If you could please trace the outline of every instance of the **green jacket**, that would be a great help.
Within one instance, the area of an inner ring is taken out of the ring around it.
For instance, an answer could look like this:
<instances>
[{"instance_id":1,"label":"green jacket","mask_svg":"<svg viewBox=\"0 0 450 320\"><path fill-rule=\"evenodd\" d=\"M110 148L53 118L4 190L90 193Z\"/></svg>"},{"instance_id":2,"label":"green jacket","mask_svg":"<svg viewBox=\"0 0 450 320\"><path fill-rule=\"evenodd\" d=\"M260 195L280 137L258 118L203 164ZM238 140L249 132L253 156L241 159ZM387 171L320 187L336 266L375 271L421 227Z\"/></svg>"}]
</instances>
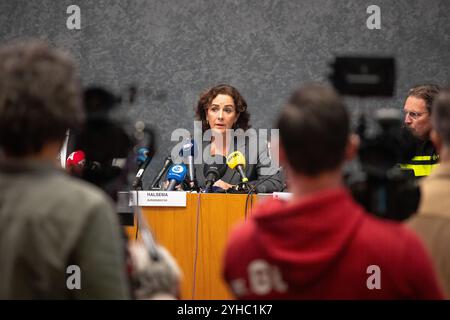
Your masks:
<instances>
[{"instance_id":1,"label":"green jacket","mask_svg":"<svg viewBox=\"0 0 450 320\"><path fill-rule=\"evenodd\" d=\"M82 181L76 180L49 166L41 163L4 163L0 164L0 299L129 299L129 291L126 279L124 257L124 246L117 217L110 202L100 190ZM67 268L73 264L80 268L80 289L69 289L66 282L75 283L71 277L76 273Z\"/></svg>"}]
</instances>

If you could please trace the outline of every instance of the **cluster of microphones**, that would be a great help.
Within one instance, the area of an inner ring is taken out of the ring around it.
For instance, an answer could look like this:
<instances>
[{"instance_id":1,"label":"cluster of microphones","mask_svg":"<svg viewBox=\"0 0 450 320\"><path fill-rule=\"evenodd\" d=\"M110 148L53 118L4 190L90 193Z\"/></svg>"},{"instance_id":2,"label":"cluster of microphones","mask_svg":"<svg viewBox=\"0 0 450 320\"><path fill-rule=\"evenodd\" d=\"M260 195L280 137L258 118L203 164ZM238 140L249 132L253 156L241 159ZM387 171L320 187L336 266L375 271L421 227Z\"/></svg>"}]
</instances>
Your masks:
<instances>
[{"instance_id":1,"label":"cluster of microphones","mask_svg":"<svg viewBox=\"0 0 450 320\"><path fill-rule=\"evenodd\" d=\"M241 183L233 187L233 191L242 191L244 192L249 190L248 179L245 173L246 161L245 156L239 151L235 151L231 153L226 157L219 155L211 156L207 164L203 165L203 173L205 178L205 182L204 186L199 186L197 182L194 161L197 151L197 146L193 139L189 139L182 147L178 154L184 160L180 163L175 163L170 156L166 157L161 168L150 184L149 189L153 190L174 191L179 185L184 190L209 193L218 189L213 187L214 183L223 177L227 169L227 167L238 172ZM132 190L143 190L143 176L154 155L149 147L139 147L136 153L136 161L137 169L132 186ZM81 167L85 164L85 157L83 151L79 150L70 154L65 165L68 170Z\"/></svg>"},{"instance_id":2,"label":"cluster of microphones","mask_svg":"<svg viewBox=\"0 0 450 320\"><path fill-rule=\"evenodd\" d=\"M238 172L241 178L241 183L235 189L247 190L248 179L245 173L246 162L245 157L241 152L237 151L233 152L226 157L220 155L212 156L208 164L203 165L203 173L206 181L205 186L199 187L197 182L195 169L194 160L198 151L197 146L194 140L191 139L186 141L179 152L180 157L183 159L182 163L173 163L172 157L166 157L160 170L151 183L150 189L170 191L176 190L177 186L182 185L184 190L203 192L212 192L212 188L215 182L223 177L228 167ZM133 188L141 189L142 174L151 160L148 155L149 153L148 149L140 148L137 155L138 170ZM165 175L166 183L161 184L161 181Z\"/></svg>"}]
</instances>

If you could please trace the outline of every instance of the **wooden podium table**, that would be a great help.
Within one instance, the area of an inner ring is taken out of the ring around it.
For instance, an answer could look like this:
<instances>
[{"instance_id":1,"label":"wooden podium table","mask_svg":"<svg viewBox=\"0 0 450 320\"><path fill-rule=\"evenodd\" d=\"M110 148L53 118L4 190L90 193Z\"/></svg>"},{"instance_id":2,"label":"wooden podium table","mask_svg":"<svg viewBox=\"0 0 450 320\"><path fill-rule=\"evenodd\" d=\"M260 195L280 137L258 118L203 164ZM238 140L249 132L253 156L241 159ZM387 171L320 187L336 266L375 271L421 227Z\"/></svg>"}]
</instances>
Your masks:
<instances>
[{"instance_id":1,"label":"wooden podium table","mask_svg":"<svg viewBox=\"0 0 450 320\"><path fill-rule=\"evenodd\" d=\"M232 297L222 278L222 266L224 249L229 232L235 224L245 220L245 209L246 195L238 194L199 194L187 193L186 207L179 208L173 207L142 207L142 212L154 235L157 242L166 247L176 259L183 273L181 292L181 299L231 299ZM135 239L136 227L136 222L134 227L127 227L127 231L131 239ZM249 210L251 201L256 204L257 196L253 195L249 202ZM249 217L252 211L248 210Z\"/></svg>"}]
</instances>

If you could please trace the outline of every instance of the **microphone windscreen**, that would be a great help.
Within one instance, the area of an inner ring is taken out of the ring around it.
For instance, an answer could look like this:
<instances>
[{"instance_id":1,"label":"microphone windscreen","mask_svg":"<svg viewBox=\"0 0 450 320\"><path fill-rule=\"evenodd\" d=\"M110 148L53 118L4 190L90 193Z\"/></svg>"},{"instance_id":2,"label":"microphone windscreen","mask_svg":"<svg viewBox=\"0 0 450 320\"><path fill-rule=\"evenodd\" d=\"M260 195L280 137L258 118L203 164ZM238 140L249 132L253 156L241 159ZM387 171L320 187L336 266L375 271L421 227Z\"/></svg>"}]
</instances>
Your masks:
<instances>
[{"instance_id":1,"label":"microphone windscreen","mask_svg":"<svg viewBox=\"0 0 450 320\"><path fill-rule=\"evenodd\" d=\"M149 148L145 147L142 147L138 149L136 157L136 164L139 166L143 164L149 155L150 153Z\"/></svg>"},{"instance_id":2,"label":"microphone windscreen","mask_svg":"<svg viewBox=\"0 0 450 320\"><path fill-rule=\"evenodd\" d=\"M182 147L179 152L179 156L184 157L191 156L196 157L198 153L197 145L193 139L192 139L188 141L182 146Z\"/></svg>"},{"instance_id":3,"label":"microphone windscreen","mask_svg":"<svg viewBox=\"0 0 450 320\"><path fill-rule=\"evenodd\" d=\"M185 178L187 171L187 169L185 165L183 164L175 164L170 167L167 176L167 180L175 180L177 183L178 184L182 182Z\"/></svg>"},{"instance_id":4,"label":"microphone windscreen","mask_svg":"<svg viewBox=\"0 0 450 320\"><path fill-rule=\"evenodd\" d=\"M239 151L235 151L228 155L227 160L227 165L232 169L234 169L236 166L241 165L245 168L246 164L245 156Z\"/></svg>"},{"instance_id":5,"label":"microphone windscreen","mask_svg":"<svg viewBox=\"0 0 450 320\"><path fill-rule=\"evenodd\" d=\"M85 164L85 154L83 151L79 150L72 152L68 157L66 161L66 168L68 168L74 166L81 166Z\"/></svg>"},{"instance_id":6,"label":"microphone windscreen","mask_svg":"<svg viewBox=\"0 0 450 320\"><path fill-rule=\"evenodd\" d=\"M206 178L209 174L214 174L216 180L222 178L226 171L227 166L226 163L226 159L224 156L220 155L213 155L211 161L207 161L212 164L206 164L204 167L204 174Z\"/></svg>"}]
</instances>

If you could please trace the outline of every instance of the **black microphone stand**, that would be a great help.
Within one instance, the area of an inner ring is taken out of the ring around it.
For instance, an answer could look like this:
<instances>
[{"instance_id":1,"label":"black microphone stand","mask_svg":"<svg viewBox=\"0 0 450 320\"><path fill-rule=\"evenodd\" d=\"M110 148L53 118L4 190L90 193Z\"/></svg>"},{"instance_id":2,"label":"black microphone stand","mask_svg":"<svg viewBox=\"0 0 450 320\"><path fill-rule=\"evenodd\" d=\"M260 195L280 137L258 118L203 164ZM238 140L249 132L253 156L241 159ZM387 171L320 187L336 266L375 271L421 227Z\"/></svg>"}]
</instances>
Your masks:
<instances>
[{"instance_id":1,"label":"black microphone stand","mask_svg":"<svg viewBox=\"0 0 450 320\"><path fill-rule=\"evenodd\" d=\"M147 156L145 160L141 166L140 166L135 179L132 185L132 189L135 190L143 190L142 182L142 178L145 171L151 161L152 157L151 156Z\"/></svg>"},{"instance_id":2,"label":"black microphone stand","mask_svg":"<svg viewBox=\"0 0 450 320\"><path fill-rule=\"evenodd\" d=\"M154 179L151 184L150 189L154 190L157 189L161 189L158 187L158 183L159 185L161 179L163 176L167 171L172 164L172 159L169 155L165 160L162 168L158 174Z\"/></svg>"}]
</instances>

